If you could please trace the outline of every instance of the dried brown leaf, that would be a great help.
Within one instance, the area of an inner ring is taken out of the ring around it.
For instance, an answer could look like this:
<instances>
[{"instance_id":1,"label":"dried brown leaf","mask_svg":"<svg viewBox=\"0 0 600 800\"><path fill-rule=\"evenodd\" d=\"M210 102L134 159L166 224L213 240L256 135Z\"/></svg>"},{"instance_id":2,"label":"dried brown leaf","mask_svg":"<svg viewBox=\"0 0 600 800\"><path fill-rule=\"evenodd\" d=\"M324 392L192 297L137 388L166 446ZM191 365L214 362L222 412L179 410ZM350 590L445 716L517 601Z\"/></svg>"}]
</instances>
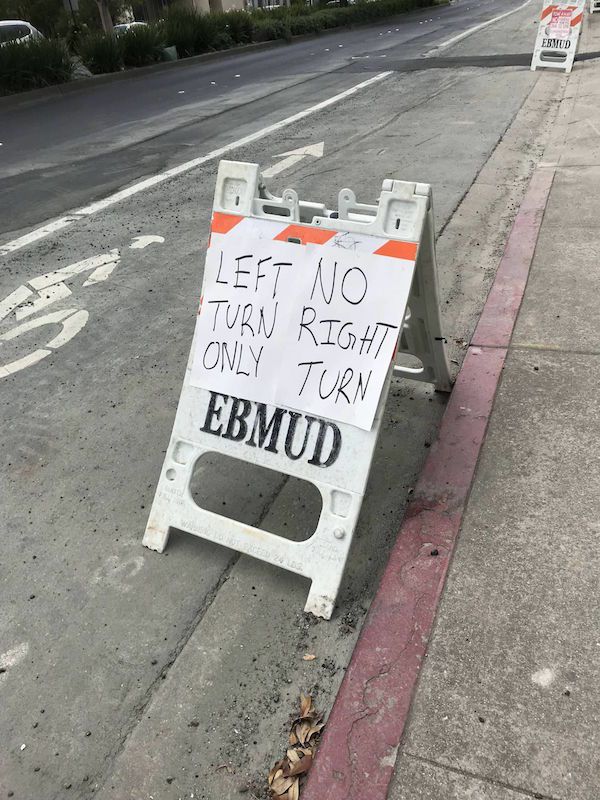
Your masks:
<instances>
[{"instance_id":1,"label":"dried brown leaf","mask_svg":"<svg viewBox=\"0 0 600 800\"><path fill-rule=\"evenodd\" d=\"M307 741L312 725L307 721L303 721L298 725L296 725L295 730L296 735L300 744L304 745Z\"/></svg>"},{"instance_id":2,"label":"dried brown leaf","mask_svg":"<svg viewBox=\"0 0 600 800\"><path fill-rule=\"evenodd\" d=\"M316 659L316 655L314 654L307 653L303 656L303 660L306 661L312 661Z\"/></svg>"},{"instance_id":3,"label":"dried brown leaf","mask_svg":"<svg viewBox=\"0 0 600 800\"><path fill-rule=\"evenodd\" d=\"M268 776L268 782L270 786L274 779L283 775L283 770L285 766L285 761L279 759L271 769Z\"/></svg>"},{"instance_id":4,"label":"dried brown leaf","mask_svg":"<svg viewBox=\"0 0 600 800\"><path fill-rule=\"evenodd\" d=\"M270 794L273 800L299 800L300 792L300 778L308 772L312 765L317 746L317 738L323 727L322 714L316 711L311 696L302 694L300 705L300 715L292 724L289 736L289 743L285 757L276 762L269 772L268 779Z\"/></svg>"},{"instance_id":5,"label":"dried brown leaf","mask_svg":"<svg viewBox=\"0 0 600 800\"><path fill-rule=\"evenodd\" d=\"M324 725L324 723L319 723L317 724L312 726L309 731L308 733L308 737L307 737L309 740L315 735L319 733L323 729Z\"/></svg>"},{"instance_id":6,"label":"dried brown leaf","mask_svg":"<svg viewBox=\"0 0 600 800\"><path fill-rule=\"evenodd\" d=\"M312 697L308 695L301 694L300 716L301 718L309 716L314 711Z\"/></svg>"},{"instance_id":7,"label":"dried brown leaf","mask_svg":"<svg viewBox=\"0 0 600 800\"><path fill-rule=\"evenodd\" d=\"M288 791L288 800L299 800L299 782L297 778L294 783Z\"/></svg>"},{"instance_id":8,"label":"dried brown leaf","mask_svg":"<svg viewBox=\"0 0 600 800\"><path fill-rule=\"evenodd\" d=\"M289 772L290 777L300 775L306 773L311 768L312 764L312 755L306 755L301 759L293 764Z\"/></svg>"},{"instance_id":9,"label":"dried brown leaf","mask_svg":"<svg viewBox=\"0 0 600 800\"><path fill-rule=\"evenodd\" d=\"M285 794L297 779L296 778L279 776L281 777L276 777L270 787L273 794L277 797Z\"/></svg>"}]
</instances>

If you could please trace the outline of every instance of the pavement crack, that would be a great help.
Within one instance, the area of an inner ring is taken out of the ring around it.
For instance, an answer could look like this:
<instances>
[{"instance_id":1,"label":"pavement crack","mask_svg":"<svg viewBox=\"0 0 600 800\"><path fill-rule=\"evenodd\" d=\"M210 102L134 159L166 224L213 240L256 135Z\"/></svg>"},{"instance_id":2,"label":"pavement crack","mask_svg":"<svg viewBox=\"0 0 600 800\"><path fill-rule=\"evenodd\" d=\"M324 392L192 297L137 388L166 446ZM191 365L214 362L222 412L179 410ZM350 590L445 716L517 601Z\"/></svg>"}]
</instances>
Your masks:
<instances>
[{"instance_id":1,"label":"pavement crack","mask_svg":"<svg viewBox=\"0 0 600 800\"><path fill-rule=\"evenodd\" d=\"M527 798L532 798L536 800L566 800L558 796L548 794L541 792L528 790L523 787L518 786L483 775L458 767L454 767L427 757L403 750L402 755L412 759L459 775L477 780L521 795Z\"/></svg>"},{"instance_id":2,"label":"pavement crack","mask_svg":"<svg viewBox=\"0 0 600 800\"><path fill-rule=\"evenodd\" d=\"M554 353L566 355L596 356L600 355L600 351L592 349L590 350L584 349L564 348L560 346L555 346L548 344L522 343L509 345L509 350L514 351L530 351L542 353Z\"/></svg>"},{"instance_id":3,"label":"pavement crack","mask_svg":"<svg viewBox=\"0 0 600 800\"><path fill-rule=\"evenodd\" d=\"M525 96L520 106L509 120L488 156L479 168L470 184L451 210L437 235L436 239L440 238L452 220L458 209L478 180L481 173L485 167L492 158L504 140L505 137L510 130L522 108L526 105L537 84L537 81L533 81L529 90ZM530 174L535 173L536 166L542 158L541 154L533 163ZM556 103L555 118L560 108L560 100ZM518 208L512 216L516 216Z\"/></svg>"},{"instance_id":4,"label":"pavement crack","mask_svg":"<svg viewBox=\"0 0 600 800\"><path fill-rule=\"evenodd\" d=\"M105 767L102 771L102 775L95 779L89 781L89 790L82 793L82 798L91 798L96 791L104 786L113 770L117 760L126 747L130 736L135 730L176 660L213 602L222 586L228 579L232 569L239 558L240 553L234 553L216 582L205 596L194 618L185 628L183 634L168 656L167 660L156 677L149 685L145 691L143 696L132 709L129 720L120 730L117 744L104 758Z\"/></svg>"},{"instance_id":5,"label":"pavement crack","mask_svg":"<svg viewBox=\"0 0 600 800\"><path fill-rule=\"evenodd\" d=\"M417 609L424 596L423 594L416 598L411 615L411 621L410 634L401 648L392 660L380 666L378 672L368 678L362 690L362 700L363 712L353 720L346 735L347 762L353 775L356 768L356 759L353 755L353 750L351 742L355 728L364 720L379 714L381 709L381 704L376 704L370 707L367 702L366 695L372 682L376 681L388 675L400 662L404 654L413 642L417 629L415 622ZM351 786L355 785L355 781L351 780Z\"/></svg>"},{"instance_id":6,"label":"pavement crack","mask_svg":"<svg viewBox=\"0 0 600 800\"><path fill-rule=\"evenodd\" d=\"M369 128L366 132L349 138L346 142L338 145L336 152L338 153L343 149L349 147L366 139L370 139L377 133L389 126L395 124L404 115L430 102L446 91L453 88L463 80L463 76L449 78L444 82L434 91L426 95L416 102L403 108L390 116L384 121L377 125Z\"/></svg>"},{"instance_id":7,"label":"pavement crack","mask_svg":"<svg viewBox=\"0 0 600 800\"><path fill-rule=\"evenodd\" d=\"M234 552L218 579L204 597L200 606L193 619L187 624L182 635L170 653L165 663L156 678L149 684L142 697L132 709L129 720L120 730L117 743L105 757L102 773L98 778L89 781L89 790L82 793L82 799L92 798L97 791L104 787L113 771L119 757L125 750L130 737L137 727L177 659L208 611L222 587L227 581L234 567L242 554L238 552ZM263 505L254 524L258 528L271 510L289 479L289 475L285 474Z\"/></svg>"}]
</instances>

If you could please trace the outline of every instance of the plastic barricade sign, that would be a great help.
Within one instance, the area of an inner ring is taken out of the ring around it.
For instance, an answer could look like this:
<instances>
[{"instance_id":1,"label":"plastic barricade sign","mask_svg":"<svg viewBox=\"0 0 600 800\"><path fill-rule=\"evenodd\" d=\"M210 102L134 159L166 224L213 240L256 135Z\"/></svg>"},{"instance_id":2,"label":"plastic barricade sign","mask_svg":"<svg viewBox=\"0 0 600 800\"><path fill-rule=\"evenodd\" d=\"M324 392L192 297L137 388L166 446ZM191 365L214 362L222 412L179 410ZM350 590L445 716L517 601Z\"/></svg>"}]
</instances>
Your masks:
<instances>
[{"instance_id":1,"label":"plastic barricade sign","mask_svg":"<svg viewBox=\"0 0 600 800\"><path fill-rule=\"evenodd\" d=\"M543 67L562 69L567 73L571 72L577 48L584 11L585 0L577 0L573 3L550 3L544 0L531 66L531 71Z\"/></svg>"},{"instance_id":2,"label":"plastic barricade sign","mask_svg":"<svg viewBox=\"0 0 600 800\"><path fill-rule=\"evenodd\" d=\"M600 0L590 0L589 10L591 14L600 11Z\"/></svg>"},{"instance_id":3,"label":"plastic barricade sign","mask_svg":"<svg viewBox=\"0 0 600 800\"><path fill-rule=\"evenodd\" d=\"M439 318L430 187L426 185L386 180L377 206L359 204L350 189L340 191L338 212L331 214L321 203L301 202L291 189L278 199L265 192L257 164L220 162L199 313L174 426L143 541L146 546L162 552L173 528L216 542L312 579L306 610L326 618L331 616L365 491L392 374L433 382L439 390L450 390L450 378ZM198 507L191 496L190 483L195 464L202 455L215 452L313 482L322 496L322 509L315 533L299 543ZM414 369L395 362L406 352L417 357L423 366Z\"/></svg>"}]
</instances>

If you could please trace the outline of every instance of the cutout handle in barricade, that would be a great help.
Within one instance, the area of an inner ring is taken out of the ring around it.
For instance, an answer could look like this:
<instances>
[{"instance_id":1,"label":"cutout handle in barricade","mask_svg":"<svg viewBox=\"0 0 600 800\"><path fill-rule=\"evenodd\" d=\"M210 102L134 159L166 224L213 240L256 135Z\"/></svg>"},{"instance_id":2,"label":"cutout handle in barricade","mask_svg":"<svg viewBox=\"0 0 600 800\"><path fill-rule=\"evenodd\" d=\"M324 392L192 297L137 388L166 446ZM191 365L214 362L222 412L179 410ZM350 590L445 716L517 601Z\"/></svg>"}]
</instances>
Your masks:
<instances>
[{"instance_id":1,"label":"cutout handle in barricade","mask_svg":"<svg viewBox=\"0 0 600 800\"><path fill-rule=\"evenodd\" d=\"M600 0L590 0L590 3L589 8L590 14L600 11Z\"/></svg>"},{"instance_id":2,"label":"cutout handle in barricade","mask_svg":"<svg viewBox=\"0 0 600 800\"><path fill-rule=\"evenodd\" d=\"M576 0L570 3L554 3L544 0L531 65L532 72L541 67L556 69L563 69L567 74L571 72L577 48L583 17L585 5L585 0Z\"/></svg>"},{"instance_id":3,"label":"cutout handle in barricade","mask_svg":"<svg viewBox=\"0 0 600 800\"><path fill-rule=\"evenodd\" d=\"M431 191L429 185L385 180L377 206L359 203L350 189L340 191L338 212L330 212L320 203L301 201L291 188L277 199L264 188L258 165L223 161L219 167L199 313L174 425L143 541L148 548L163 552L172 527L234 549L309 578L311 586L305 610L326 618L331 616L364 495L392 374L433 383L438 390L450 391L451 381L439 314ZM299 543L198 507L191 496L190 483L195 464L202 455L211 451L306 480L317 486L323 501L316 532ZM422 366L408 367L399 362L405 353L417 358Z\"/></svg>"}]
</instances>

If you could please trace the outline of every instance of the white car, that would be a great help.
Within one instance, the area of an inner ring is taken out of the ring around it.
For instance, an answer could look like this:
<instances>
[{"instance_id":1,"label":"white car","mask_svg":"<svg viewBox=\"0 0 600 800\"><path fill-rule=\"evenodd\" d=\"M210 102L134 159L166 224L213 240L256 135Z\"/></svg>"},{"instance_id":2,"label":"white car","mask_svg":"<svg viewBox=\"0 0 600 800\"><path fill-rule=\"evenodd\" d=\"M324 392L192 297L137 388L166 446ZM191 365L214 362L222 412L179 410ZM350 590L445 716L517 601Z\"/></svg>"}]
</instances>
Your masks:
<instances>
[{"instance_id":1,"label":"white car","mask_svg":"<svg viewBox=\"0 0 600 800\"><path fill-rule=\"evenodd\" d=\"M42 34L28 22L20 20L0 20L0 46L6 45L10 42L24 43L39 38L44 38Z\"/></svg>"},{"instance_id":2,"label":"white car","mask_svg":"<svg viewBox=\"0 0 600 800\"><path fill-rule=\"evenodd\" d=\"M130 30L134 29L140 26L147 26L147 23L139 21L134 21L126 23L120 23L113 26L113 31L116 36L122 35Z\"/></svg>"}]
</instances>

